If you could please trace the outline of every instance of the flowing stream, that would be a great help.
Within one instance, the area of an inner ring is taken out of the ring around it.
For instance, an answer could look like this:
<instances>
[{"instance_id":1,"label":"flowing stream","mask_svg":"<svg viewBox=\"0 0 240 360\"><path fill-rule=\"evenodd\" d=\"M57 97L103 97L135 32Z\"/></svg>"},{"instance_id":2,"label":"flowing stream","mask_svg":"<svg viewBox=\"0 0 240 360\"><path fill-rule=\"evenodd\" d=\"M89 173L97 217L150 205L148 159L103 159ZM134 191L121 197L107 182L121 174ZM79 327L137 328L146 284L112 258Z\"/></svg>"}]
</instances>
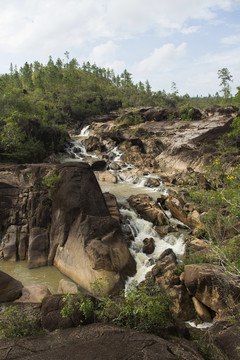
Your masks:
<instances>
[{"instance_id":1,"label":"flowing stream","mask_svg":"<svg viewBox=\"0 0 240 360\"><path fill-rule=\"evenodd\" d=\"M164 250L171 247L179 258L184 252L184 243L183 234L177 237L169 234L162 238L156 232L152 223L140 218L127 202L127 198L132 195L146 193L156 200L160 194L167 194L167 189L163 186L161 182L157 188L152 188L144 186L149 176L154 177L153 174L144 176L134 175L128 170L134 170L134 166L130 164L124 164L121 160L122 154L116 146L108 152L109 158L116 163L121 162L121 170L109 170L117 177L118 182L115 184L104 182L99 182L101 188L103 192L109 192L115 195L120 206L120 211L123 221L122 228L124 232L127 229L131 231L134 239L131 243L130 250L137 264L137 272L135 276L127 279L126 286L126 290L133 284L141 282L145 277L146 273L150 271L153 266L155 261ZM29 270L27 267L27 262L22 261L15 263L0 261L0 270L4 271L19 280L25 285L36 284L43 284L47 286L52 293L56 293L60 279L69 279L54 267L43 267ZM66 149L66 154L61 162L72 161L78 161L91 162L98 160L98 156L94 153L89 154L83 145L82 140L90 135L90 129L89 126L82 129L78 136L72 136L71 144ZM143 239L152 237L155 240L155 249L153 254L147 255L143 253ZM174 222L174 218L169 220Z\"/></svg>"},{"instance_id":2,"label":"flowing stream","mask_svg":"<svg viewBox=\"0 0 240 360\"><path fill-rule=\"evenodd\" d=\"M153 174L144 176L134 175L128 170L133 170L134 166L130 164L124 164L121 160L122 153L116 146L108 152L112 162L121 164L121 170L110 170L118 179L118 183L110 183L98 181L103 192L109 192L115 195L119 204L123 222L122 226L122 230L130 229L134 239L131 243L130 247L130 251L135 259L137 266L137 273L126 281L126 289L130 288L133 284L141 282L154 265L155 261L166 248L171 248L179 258L183 255L185 249L184 240L184 235L176 236L169 234L161 238L154 228L153 224L139 217L127 202L127 198L133 195L141 194L145 193L151 196L155 201L160 194L167 194L167 188L162 185L161 180L158 187L152 188L145 186L146 182L149 177L159 177ZM87 153L85 148L82 143L82 139L90 136L90 129L88 127L82 129L79 135L74 137L72 144L67 149L67 155L63 160L64 162L69 160L78 161L86 161L98 158L96 154L91 154ZM143 240L146 238L153 238L155 243L155 249L153 254L148 255L143 252ZM168 215L171 222L176 223L177 221L171 218L169 212ZM76 149L78 149L76 154Z\"/></svg>"}]
</instances>

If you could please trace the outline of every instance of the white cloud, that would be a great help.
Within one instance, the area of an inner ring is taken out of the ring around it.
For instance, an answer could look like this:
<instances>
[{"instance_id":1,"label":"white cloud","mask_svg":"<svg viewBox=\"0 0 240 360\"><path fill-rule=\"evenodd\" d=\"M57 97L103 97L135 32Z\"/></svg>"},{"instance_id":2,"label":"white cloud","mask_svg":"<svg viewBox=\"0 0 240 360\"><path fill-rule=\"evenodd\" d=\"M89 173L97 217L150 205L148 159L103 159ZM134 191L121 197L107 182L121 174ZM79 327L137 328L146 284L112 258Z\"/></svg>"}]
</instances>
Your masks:
<instances>
[{"instance_id":1,"label":"white cloud","mask_svg":"<svg viewBox=\"0 0 240 360\"><path fill-rule=\"evenodd\" d=\"M96 46L93 49L89 56L89 58L90 62L98 64L102 64L106 62L110 58L116 55L117 45L111 40L107 42Z\"/></svg>"},{"instance_id":2,"label":"white cloud","mask_svg":"<svg viewBox=\"0 0 240 360\"><path fill-rule=\"evenodd\" d=\"M165 71L170 69L176 65L180 58L184 56L186 48L186 43L183 43L176 47L175 46L175 45L170 43L164 45L160 48L154 50L153 53L143 60L138 64L138 71L139 73L150 74L152 73L160 70L163 65Z\"/></svg>"},{"instance_id":3,"label":"white cloud","mask_svg":"<svg viewBox=\"0 0 240 360\"><path fill-rule=\"evenodd\" d=\"M225 37L224 36L221 40L221 43L228 45L240 45L240 34L236 34L238 35L233 35Z\"/></svg>"},{"instance_id":4,"label":"white cloud","mask_svg":"<svg viewBox=\"0 0 240 360\"><path fill-rule=\"evenodd\" d=\"M188 27L183 27L181 30L182 33L185 34L191 34L196 32L199 31L201 27L199 26L192 26Z\"/></svg>"}]
</instances>

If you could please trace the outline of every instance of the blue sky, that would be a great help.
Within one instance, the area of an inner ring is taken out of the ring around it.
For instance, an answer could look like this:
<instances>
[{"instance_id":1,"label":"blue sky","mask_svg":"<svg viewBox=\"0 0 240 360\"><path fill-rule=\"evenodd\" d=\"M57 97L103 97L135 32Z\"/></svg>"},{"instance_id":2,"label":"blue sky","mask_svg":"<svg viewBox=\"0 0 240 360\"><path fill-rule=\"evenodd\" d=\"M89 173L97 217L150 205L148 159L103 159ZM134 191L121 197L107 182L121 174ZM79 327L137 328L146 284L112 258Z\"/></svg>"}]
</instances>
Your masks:
<instances>
[{"instance_id":1,"label":"blue sky","mask_svg":"<svg viewBox=\"0 0 240 360\"><path fill-rule=\"evenodd\" d=\"M170 91L172 82L176 83L180 94L202 95L214 94L220 90L217 70L227 67L235 80L231 85L233 95L240 84L240 0L20 0L0 0L0 50L1 56L0 73L8 72L11 62L19 67L23 65L26 61L31 62L37 60L45 64L50 54L55 60L59 57L63 59L65 51L70 51L70 57L76 58L81 65L83 61L95 62L99 66L113 68L116 74L121 73L125 68L131 73L134 82L140 81L144 82L148 79L154 91L163 90Z\"/></svg>"}]
</instances>

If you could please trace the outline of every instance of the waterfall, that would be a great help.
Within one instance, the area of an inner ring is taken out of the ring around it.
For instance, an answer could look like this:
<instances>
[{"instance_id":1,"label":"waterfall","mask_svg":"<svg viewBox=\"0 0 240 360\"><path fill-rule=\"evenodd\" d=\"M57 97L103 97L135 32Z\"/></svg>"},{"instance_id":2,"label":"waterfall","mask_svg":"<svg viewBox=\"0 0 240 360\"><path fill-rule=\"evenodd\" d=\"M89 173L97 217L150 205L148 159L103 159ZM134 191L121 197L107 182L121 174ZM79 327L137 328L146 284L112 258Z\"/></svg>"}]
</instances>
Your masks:
<instances>
[{"instance_id":1,"label":"waterfall","mask_svg":"<svg viewBox=\"0 0 240 360\"><path fill-rule=\"evenodd\" d=\"M129 227L135 240L131 242L130 251L134 258L136 262L137 266L137 271L135 275L127 280L126 285L126 290L131 287L132 284L141 282L145 279L145 275L151 270L154 265L156 261L164 250L171 248L175 253L179 257L184 254L185 247L183 235L181 235L178 237L169 234L162 238L161 238L154 228L154 225L150 222L143 219L138 216L132 208L128 205L124 204L124 206L120 210L123 220L123 232L126 227ZM149 255L143 253L143 240L146 238L153 238L155 243L155 249L153 253Z\"/></svg>"},{"instance_id":2,"label":"waterfall","mask_svg":"<svg viewBox=\"0 0 240 360\"><path fill-rule=\"evenodd\" d=\"M135 260L137 265L137 271L135 275L127 280L126 285L126 289L130 288L133 284L138 283L144 280L145 276L152 268L155 262L164 250L171 247L177 256L183 255L185 246L184 243L183 234L177 237L169 234L161 238L154 228L153 224L139 217L126 201L126 198L133 194L146 193L151 195L155 200L161 194L167 195L167 189L159 180L159 186L153 187L145 187L147 178L159 178L156 174L142 175L137 175L128 170L136 169L134 165L123 163L121 159L123 153L117 146L106 153L111 162L121 162L121 170L110 170L118 179L118 183L114 184L99 182L103 192L109 192L115 195L120 205L120 212L122 216L122 231L124 232L126 228L130 230L134 238L129 249ZM63 161L86 161L92 158L97 158L96 154L89 154L82 143L82 139L90 135L90 127L89 125L81 130L80 134L72 139L72 144L66 150L70 158ZM146 238L153 238L155 243L155 249L153 253L149 255L143 253L143 240ZM168 213L171 223L180 223L176 220L171 218Z\"/></svg>"}]
</instances>

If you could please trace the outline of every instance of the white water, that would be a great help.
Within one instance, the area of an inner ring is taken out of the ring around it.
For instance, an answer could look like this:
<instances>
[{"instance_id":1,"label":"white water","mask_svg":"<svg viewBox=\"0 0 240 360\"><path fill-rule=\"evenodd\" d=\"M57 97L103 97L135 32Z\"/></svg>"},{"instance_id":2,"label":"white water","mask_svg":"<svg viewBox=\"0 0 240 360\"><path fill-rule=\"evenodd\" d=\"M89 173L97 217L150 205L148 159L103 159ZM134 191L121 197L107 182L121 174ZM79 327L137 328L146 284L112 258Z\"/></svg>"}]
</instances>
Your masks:
<instances>
[{"instance_id":1,"label":"white water","mask_svg":"<svg viewBox=\"0 0 240 360\"><path fill-rule=\"evenodd\" d=\"M173 235L166 235L165 237L161 238L154 228L152 223L140 218L129 205L129 208L122 208L120 211L123 218L130 228L132 233L134 237L134 241L132 242L130 247L130 251L134 258L136 262L137 266L137 271L135 275L127 280L126 285L126 291L134 283L139 283L144 280L147 273L151 270L154 265L156 261L164 250L170 248L174 251L177 256L183 255L185 247L183 239L183 236L177 237ZM155 249L153 253L149 255L143 253L143 240L146 238L153 238L155 243Z\"/></svg>"},{"instance_id":2,"label":"white water","mask_svg":"<svg viewBox=\"0 0 240 360\"><path fill-rule=\"evenodd\" d=\"M149 194L155 201L160 194L167 194L167 190L160 181L159 187L153 188L145 187L144 185L148 177L152 177L159 178L154 173L146 176L141 176L132 174L127 170L136 168L132 165L122 163L121 158L123 153L116 147L108 152L109 157L111 157L111 161L117 162L121 162L121 170L114 170L110 171L118 178L118 182L114 184L103 182L99 182L101 188L103 192L109 192L115 195L120 206L120 210L123 220L123 232L125 227L129 227L134 237L130 247L130 251L136 261L137 267L137 272L134 277L129 278L126 283L126 290L133 284L144 280L145 276L151 269L154 265L155 262L164 250L171 248L179 258L183 255L185 246L183 236L176 237L172 235L167 235L163 238L160 238L152 223L140 218L130 206L126 200L128 197L134 194L144 193ZM72 144L68 153L71 156L75 156L74 160L85 161L90 158L97 157L96 155L87 153L81 142L82 138L90 135L90 129L89 126L82 129L81 133L73 139ZM143 253L143 239L152 237L155 242L155 249L153 254L147 255ZM80 155L74 151L79 148Z\"/></svg>"}]
</instances>

